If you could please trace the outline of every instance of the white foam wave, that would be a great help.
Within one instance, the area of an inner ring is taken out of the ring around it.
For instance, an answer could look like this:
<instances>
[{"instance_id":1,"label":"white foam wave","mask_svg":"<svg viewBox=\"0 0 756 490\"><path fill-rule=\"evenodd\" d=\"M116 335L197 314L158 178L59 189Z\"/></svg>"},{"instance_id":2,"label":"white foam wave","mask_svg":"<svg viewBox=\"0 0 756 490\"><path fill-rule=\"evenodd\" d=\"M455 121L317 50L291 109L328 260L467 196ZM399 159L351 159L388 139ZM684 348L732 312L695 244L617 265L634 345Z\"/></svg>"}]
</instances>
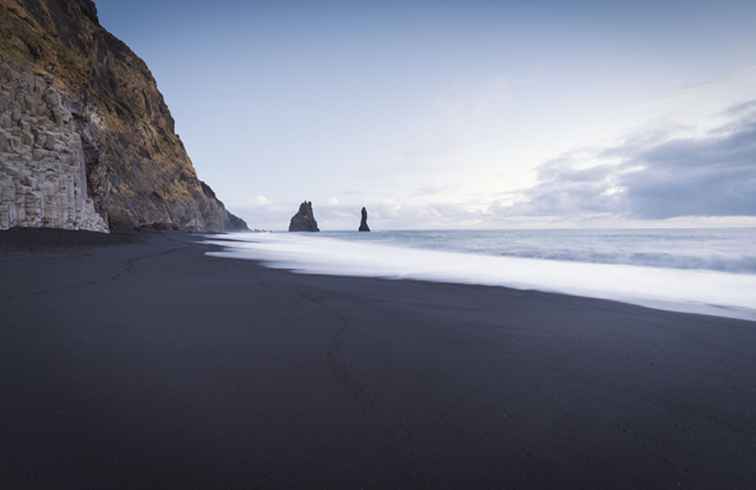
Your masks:
<instances>
[{"instance_id":1,"label":"white foam wave","mask_svg":"<svg viewBox=\"0 0 756 490\"><path fill-rule=\"evenodd\" d=\"M300 234L236 234L228 237L238 241L207 241L227 248L222 252L208 252L212 256L258 260L270 267L291 270L298 273L426 280L430 281L498 286L554 292L621 301L668 310L756 320L756 275L703 270L676 269L628 265L587 263L498 256L489 256L443 251L407 248Z\"/></svg>"}]
</instances>

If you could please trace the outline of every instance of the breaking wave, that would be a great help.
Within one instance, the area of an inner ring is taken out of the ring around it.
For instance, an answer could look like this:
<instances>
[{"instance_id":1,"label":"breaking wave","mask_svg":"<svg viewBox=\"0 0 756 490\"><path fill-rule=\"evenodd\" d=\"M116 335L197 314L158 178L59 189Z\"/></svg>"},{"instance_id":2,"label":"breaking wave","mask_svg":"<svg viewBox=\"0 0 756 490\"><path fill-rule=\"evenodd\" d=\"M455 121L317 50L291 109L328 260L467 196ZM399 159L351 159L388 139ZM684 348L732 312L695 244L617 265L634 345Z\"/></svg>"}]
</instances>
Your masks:
<instances>
[{"instance_id":1,"label":"breaking wave","mask_svg":"<svg viewBox=\"0 0 756 490\"><path fill-rule=\"evenodd\" d=\"M725 272L724 271L625 264L493 255L399 245L388 240L362 238L348 239L307 234L257 233L227 235L232 241L207 241L225 247L224 251L208 253L213 256L260 261L269 267L290 270L298 273L424 280L440 282L474 284L529 289L614 300L668 310L756 320L756 274Z\"/></svg>"}]
</instances>

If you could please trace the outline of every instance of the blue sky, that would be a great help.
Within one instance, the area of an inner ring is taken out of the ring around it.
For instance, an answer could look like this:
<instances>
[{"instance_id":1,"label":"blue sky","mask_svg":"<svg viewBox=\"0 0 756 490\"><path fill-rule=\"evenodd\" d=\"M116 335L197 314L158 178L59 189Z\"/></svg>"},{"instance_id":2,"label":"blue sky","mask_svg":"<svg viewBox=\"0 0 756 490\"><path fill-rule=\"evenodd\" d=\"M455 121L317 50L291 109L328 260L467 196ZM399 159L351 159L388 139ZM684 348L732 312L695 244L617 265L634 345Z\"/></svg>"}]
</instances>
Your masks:
<instances>
[{"instance_id":1,"label":"blue sky","mask_svg":"<svg viewBox=\"0 0 756 490\"><path fill-rule=\"evenodd\" d=\"M756 109L746 103L756 99L756 2L421 2L299 2L98 0L101 22L143 57L154 73L201 178L209 183L229 207L257 227L284 229L300 201L312 200L322 229L342 229L357 226L361 205L369 207L373 228L569 226L679 226L693 224L756 224L756 178L756 157L750 131ZM717 178L716 195L700 200L701 183ZM593 178L589 189L574 182L579 175Z\"/></svg>"}]
</instances>

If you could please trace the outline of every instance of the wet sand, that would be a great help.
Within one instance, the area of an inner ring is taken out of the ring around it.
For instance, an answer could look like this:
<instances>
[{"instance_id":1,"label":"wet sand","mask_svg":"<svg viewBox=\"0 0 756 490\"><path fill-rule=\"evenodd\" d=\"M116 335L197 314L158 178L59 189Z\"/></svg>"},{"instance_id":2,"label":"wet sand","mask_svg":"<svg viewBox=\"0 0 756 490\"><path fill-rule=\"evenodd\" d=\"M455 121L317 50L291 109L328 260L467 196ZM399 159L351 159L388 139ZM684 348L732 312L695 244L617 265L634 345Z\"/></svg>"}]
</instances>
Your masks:
<instances>
[{"instance_id":1,"label":"wet sand","mask_svg":"<svg viewBox=\"0 0 756 490\"><path fill-rule=\"evenodd\" d=\"M659 311L620 303L504 288L374 279L298 275L264 268L254 262L208 257L198 235L149 233L109 237L76 233L0 232L0 455L0 485L4 488L503 488L756 488L756 322Z\"/></svg>"}]
</instances>

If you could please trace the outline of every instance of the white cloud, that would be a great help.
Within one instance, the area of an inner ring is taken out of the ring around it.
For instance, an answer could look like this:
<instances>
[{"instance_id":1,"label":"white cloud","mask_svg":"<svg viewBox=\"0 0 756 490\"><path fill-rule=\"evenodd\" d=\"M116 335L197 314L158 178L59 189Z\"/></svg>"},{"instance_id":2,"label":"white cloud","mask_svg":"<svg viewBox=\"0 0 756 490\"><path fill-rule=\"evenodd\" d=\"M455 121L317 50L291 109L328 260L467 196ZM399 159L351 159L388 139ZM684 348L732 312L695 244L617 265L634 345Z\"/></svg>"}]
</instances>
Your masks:
<instances>
[{"instance_id":1,"label":"white cloud","mask_svg":"<svg viewBox=\"0 0 756 490\"><path fill-rule=\"evenodd\" d=\"M272 204L272 202L267 196L263 195L257 195L255 198L255 203L259 206L267 206L271 204Z\"/></svg>"},{"instance_id":2,"label":"white cloud","mask_svg":"<svg viewBox=\"0 0 756 490\"><path fill-rule=\"evenodd\" d=\"M668 131L666 139L658 134L627 139L623 144L586 155L570 154L543 164L538 168L538 183L526 191L519 202L499 206L496 212L506 216L559 216L577 218L599 215L611 215L623 218L660 219L695 216L756 216L756 104L744 103L724 112L731 117L725 125L701 134L671 137Z\"/></svg>"}]
</instances>

